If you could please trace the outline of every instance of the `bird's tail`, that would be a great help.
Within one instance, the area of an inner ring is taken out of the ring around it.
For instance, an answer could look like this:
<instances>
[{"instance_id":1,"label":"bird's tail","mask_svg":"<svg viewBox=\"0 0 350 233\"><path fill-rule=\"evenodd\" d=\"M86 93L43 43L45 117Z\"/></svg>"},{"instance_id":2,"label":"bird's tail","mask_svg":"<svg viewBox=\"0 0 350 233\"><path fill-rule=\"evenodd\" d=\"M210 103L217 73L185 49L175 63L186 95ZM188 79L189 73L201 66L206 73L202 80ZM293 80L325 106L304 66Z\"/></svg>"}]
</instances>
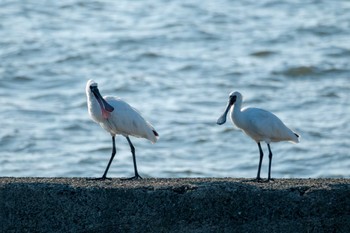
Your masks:
<instances>
[{"instance_id":1,"label":"bird's tail","mask_svg":"<svg viewBox=\"0 0 350 233\"><path fill-rule=\"evenodd\" d=\"M158 137L159 137L159 134L154 130L152 130L155 136Z\"/></svg>"},{"instance_id":2,"label":"bird's tail","mask_svg":"<svg viewBox=\"0 0 350 233\"><path fill-rule=\"evenodd\" d=\"M293 136L292 141L296 143L299 143L300 141L300 135L294 132L293 131Z\"/></svg>"},{"instance_id":3,"label":"bird's tail","mask_svg":"<svg viewBox=\"0 0 350 233\"><path fill-rule=\"evenodd\" d=\"M159 138L159 134L158 133L154 128L149 122L147 122L149 127L150 127L151 130L150 131L147 136L149 137L147 137L152 143L156 143Z\"/></svg>"}]
</instances>

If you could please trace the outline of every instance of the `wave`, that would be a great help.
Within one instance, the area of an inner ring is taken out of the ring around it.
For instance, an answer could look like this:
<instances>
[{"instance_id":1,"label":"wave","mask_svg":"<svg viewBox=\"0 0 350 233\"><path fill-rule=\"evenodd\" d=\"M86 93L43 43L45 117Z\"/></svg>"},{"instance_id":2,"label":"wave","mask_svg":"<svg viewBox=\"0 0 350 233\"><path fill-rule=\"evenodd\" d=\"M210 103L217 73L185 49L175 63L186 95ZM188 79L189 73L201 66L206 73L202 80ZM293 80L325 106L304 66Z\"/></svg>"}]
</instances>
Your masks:
<instances>
[{"instance_id":1,"label":"wave","mask_svg":"<svg viewBox=\"0 0 350 233\"><path fill-rule=\"evenodd\" d=\"M276 52L275 51L265 50L262 50L258 51L250 53L250 56L258 57L265 58L263 57L268 57L276 54Z\"/></svg>"},{"instance_id":2,"label":"wave","mask_svg":"<svg viewBox=\"0 0 350 233\"><path fill-rule=\"evenodd\" d=\"M327 68L323 68L315 66L305 66L301 65L301 66L288 67L282 70L278 71L273 71L272 74L275 75L282 75L288 77L305 77L320 76L334 74L338 74L349 73L349 70L347 69L332 67Z\"/></svg>"}]
</instances>

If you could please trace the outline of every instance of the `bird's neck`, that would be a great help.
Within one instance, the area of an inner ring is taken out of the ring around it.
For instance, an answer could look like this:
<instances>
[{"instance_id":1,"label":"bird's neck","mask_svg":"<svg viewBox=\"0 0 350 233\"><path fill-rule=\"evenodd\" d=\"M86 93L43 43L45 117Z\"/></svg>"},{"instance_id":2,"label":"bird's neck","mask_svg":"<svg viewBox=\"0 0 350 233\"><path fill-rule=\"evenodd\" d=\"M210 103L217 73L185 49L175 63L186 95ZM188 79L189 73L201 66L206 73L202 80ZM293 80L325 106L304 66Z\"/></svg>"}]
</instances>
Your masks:
<instances>
[{"instance_id":1,"label":"bird's neck","mask_svg":"<svg viewBox=\"0 0 350 233\"><path fill-rule=\"evenodd\" d=\"M233 107L231 109L231 119L235 125L239 126L241 120L240 116L241 118L241 103L237 102L239 103L235 103Z\"/></svg>"},{"instance_id":2,"label":"bird's neck","mask_svg":"<svg viewBox=\"0 0 350 233\"><path fill-rule=\"evenodd\" d=\"M87 99L88 109L89 114L94 121L98 123L104 120L100 106L98 102L91 92L87 95Z\"/></svg>"},{"instance_id":3,"label":"bird's neck","mask_svg":"<svg viewBox=\"0 0 350 233\"><path fill-rule=\"evenodd\" d=\"M240 114L241 112L241 103L240 102L236 102L233 107L232 110L233 114Z\"/></svg>"}]
</instances>

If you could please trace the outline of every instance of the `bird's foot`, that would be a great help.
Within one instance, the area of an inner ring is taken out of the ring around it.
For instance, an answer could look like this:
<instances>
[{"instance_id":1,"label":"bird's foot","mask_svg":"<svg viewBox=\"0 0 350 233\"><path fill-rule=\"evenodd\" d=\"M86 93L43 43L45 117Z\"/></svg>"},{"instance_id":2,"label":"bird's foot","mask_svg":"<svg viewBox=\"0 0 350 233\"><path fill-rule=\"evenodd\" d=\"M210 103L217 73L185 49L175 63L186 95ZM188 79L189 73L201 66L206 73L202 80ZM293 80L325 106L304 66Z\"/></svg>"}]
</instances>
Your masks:
<instances>
[{"instance_id":1,"label":"bird's foot","mask_svg":"<svg viewBox=\"0 0 350 233\"><path fill-rule=\"evenodd\" d=\"M128 180L135 180L144 179L139 175L138 174L134 176L129 178L122 178L121 180L125 181Z\"/></svg>"},{"instance_id":2,"label":"bird's foot","mask_svg":"<svg viewBox=\"0 0 350 233\"><path fill-rule=\"evenodd\" d=\"M273 178L268 178L266 182L272 182L276 180Z\"/></svg>"},{"instance_id":3,"label":"bird's foot","mask_svg":"<svg viewBox=\"0 0 350 233\"><path fill-rule=\"evenodd\" d=\"M112 180L112 178L108 178L103 176L99 178L87 178L87 180L98 181Z\"/></svg>"},{"instance_id":4,"label":"bird's foot","mask_svg":"<svg viewBox=\"0 0 350 233\"><path fill-rule=\"evenodd\" d=\"M259 183L263 182L263 179L259 177L255 178L257 179L254 179L255 182L259 182Z\"/></svg>"}]
</instances>

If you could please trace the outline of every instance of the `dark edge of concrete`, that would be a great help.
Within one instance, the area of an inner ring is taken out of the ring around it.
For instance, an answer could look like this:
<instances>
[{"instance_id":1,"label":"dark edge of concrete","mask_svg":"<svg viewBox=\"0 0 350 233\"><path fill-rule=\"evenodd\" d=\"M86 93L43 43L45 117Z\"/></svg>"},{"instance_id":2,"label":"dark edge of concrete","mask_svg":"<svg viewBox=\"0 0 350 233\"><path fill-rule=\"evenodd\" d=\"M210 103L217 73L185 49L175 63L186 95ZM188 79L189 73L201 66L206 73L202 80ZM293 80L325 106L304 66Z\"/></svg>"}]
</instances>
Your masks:
<instances>
[{"instance_id":1,"label":"dark edge of concrete","mask_svg":"<svg viewBox=\"0 0 350 233\"><path fill-rule=\"evenodd\" d=\"M83 178L26 178L0 177L0 232L270 232L350 232L350 179L280 179L267 183L259 183L246 179L220 178L149 179L130 181L123 181L116 179L101 181L94 181Z\"/></svg>"}]
</instances>

